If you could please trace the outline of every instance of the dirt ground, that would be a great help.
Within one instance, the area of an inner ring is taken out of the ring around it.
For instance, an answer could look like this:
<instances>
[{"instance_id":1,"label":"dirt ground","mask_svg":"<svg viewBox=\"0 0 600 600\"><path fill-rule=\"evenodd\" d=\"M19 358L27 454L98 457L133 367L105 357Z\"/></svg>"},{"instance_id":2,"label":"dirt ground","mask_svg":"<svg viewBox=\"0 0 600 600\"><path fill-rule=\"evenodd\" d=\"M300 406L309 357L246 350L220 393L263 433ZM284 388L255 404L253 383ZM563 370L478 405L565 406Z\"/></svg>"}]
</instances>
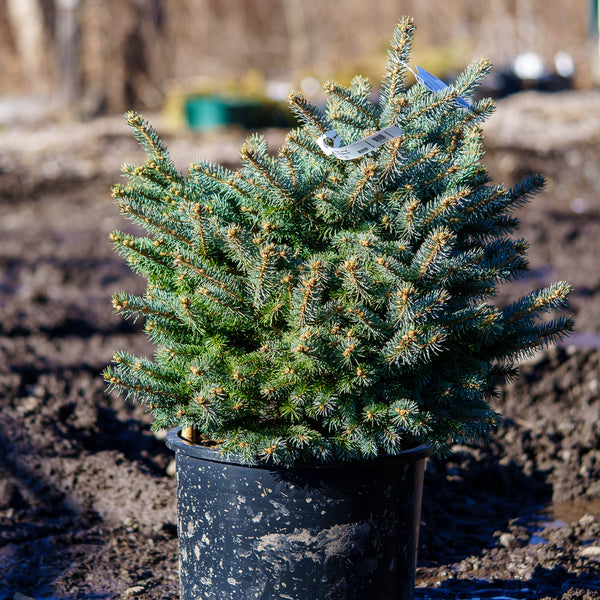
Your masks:
<instances>
[{"instance_id":1,"label":"dirt ground","mask_svg":"<svg viewBox=\"0 0 600 600\"><path fill-rule=\"evenodd\" d=\"M143 159L120 118L77 124L0 129L0 599L20 600L141 598L174 599L178 592L175 493L172 458L161 437L151 433L143 410L106 393L100 372L116 348L143 354L151 350L140 328L113 315L109 296L116 290L142 291L143 284L112 251L106 238L113 228L127 228L110 199L109 186L118 179L119 164ZM427 466L416 596L417 600L496 598L548 600L600 600L600 214L600 94L541 95L530 93L504 100L487 126L487 164L495 179L510 184L529 171L543 171L549 178L547 190L521 211L521 235L530 241L531 274L501 291L501 303L553 280L566 279L576 288L570 309L578 322L576 333L562 347L543 352L523 363L519 379L503 390L497 406L507 419L490 442L458 447L448 460L431 459ZM232 163L242 132L222 134L165 136L181 169L196 157ZM267 134L276 145L282 134L273 130Z\"/></svg>"}]
</instances>

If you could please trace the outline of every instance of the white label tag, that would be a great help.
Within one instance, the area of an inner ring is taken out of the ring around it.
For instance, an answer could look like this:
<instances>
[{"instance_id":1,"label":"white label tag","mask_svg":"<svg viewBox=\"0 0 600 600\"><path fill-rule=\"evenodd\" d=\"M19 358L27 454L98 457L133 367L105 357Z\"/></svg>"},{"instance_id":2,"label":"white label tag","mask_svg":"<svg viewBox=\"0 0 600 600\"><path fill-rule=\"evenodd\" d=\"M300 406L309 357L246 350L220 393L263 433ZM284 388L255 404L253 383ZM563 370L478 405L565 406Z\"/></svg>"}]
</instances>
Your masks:
<instances>
[{"instance_id":1,"label":"white label tag","mask_svg":"<svg viewBox=\"0 0 600 600\"><path fill-rule=\"evenodd\" d=\"M330 130L316 140L317 143L326 155L332 155L341 160L351 160L362 156L376 149L388 141L402 136L402 130L399 126L392 125L376 132L358 141L346 146L342 146L342 140L335 130Z\"/></svg>"}]
</instances>

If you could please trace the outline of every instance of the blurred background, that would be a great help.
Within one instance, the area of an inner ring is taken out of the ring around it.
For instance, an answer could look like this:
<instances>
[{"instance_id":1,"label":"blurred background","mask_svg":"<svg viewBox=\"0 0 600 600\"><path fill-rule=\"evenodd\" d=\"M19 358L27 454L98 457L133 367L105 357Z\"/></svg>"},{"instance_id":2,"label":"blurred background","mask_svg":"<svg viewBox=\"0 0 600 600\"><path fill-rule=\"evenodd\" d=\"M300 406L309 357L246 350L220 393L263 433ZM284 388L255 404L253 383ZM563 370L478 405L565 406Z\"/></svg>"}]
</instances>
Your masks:
<instances>
[{"instance_id":1,"label":"blurred background","mask_svg":"<svg viewBox=\"0 0 600 600\"><path fill-rule=\"evenodd\" d=\"M484 55L494 63L496 73L486 84L486 93L499 97L526 87L551 90L569 88L588 89L599 82L598 0L369 0L337 0L333 2L308 2L301 0L49 0L0 0L0 124L36 118L74 116L86 118L103 114L121 113L127 109L164 110L172 121L192 120L193 128L211 127L211 121L236 117L218 115L222 107L190 106L188 99L226 94L228 100L279 101L292 89L300 88L310 97L318 94L320 82L331 78L344 83L359 71L377 81L384 70L386 45L398 18L408 13L419 27L412 60L441 77L450 78L473 59ZM207 117L197 111L213 111Z\"/></svg>"},{"instance_id":2,"label":"blurred background","mask_svg":"<svg viewBox=\"0 0 600 600\"><path fill-rule=\"evenodd\" d=\"M597 0L0 0L0 583L0 600L138 597L153 600L176 597L178 577L173 459L141 408L106 392L100 373L117 348L148 357L153 351L139 322L123 321L112 309L111 294L120 289L141 295L146 285L109 246L110 231L140 232L122 217L109 192L123 163L140 164L145 156L123 122L123 111L137 108L158 129L179 169L198 157L236 169L240 142L257 128L275 150L291 124L284 98L299 88L316 103L322 102L321 83L330 79L345 83L360 72L377 84L385 70L387 45L399 17L410 14L418 27L411 61L449 82L473 59L488 57L495 67L480 93L498 98L496 112L485 123L485 165L494 181L510 185L532 172L545 173L547 188L517 213L522 225L517 234L530 242L528 275L503 287L496 301L503 305L552 281L567 280L575 287L569 310L577 324L565 347L531 357L518 381L501 392L496 408L509 417L492 443L484 448L458 448L455 457L428 468L417 585L429 589L440 584L439 595L418 598L474 597L474 579L525 592L496 594L502 598L600 599L597 535L600 527L600 85ZM540 544L544 514L568 524Z\"/></svg>"}]
</instances>

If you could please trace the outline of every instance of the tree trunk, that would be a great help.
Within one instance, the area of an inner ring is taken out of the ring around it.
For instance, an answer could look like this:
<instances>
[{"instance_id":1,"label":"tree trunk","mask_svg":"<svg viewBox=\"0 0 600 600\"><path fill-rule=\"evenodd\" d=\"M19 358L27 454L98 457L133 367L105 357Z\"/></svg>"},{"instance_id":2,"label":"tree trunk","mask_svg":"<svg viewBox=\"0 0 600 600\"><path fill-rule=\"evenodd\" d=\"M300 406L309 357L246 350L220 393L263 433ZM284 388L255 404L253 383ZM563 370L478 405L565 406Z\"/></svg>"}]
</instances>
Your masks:
<instances>
[{"instance_id":1,"label":"tree trunk","mask_svg":"<svg viewBox=\"0 0 600 600\"><path fill-rule=\"evenodd\" d=\"M59 80L59 88L58 93L60 102L67 110L72 111L76 108L80 98L80 42L79 11L80 0L56 0L56 31L57 57Z\"/></svg>"},{"instance_id":2,"label":"tree trunk","mask_svg":"<svg viewBox=\"0 0 600 600\"><path fill-rule=\"evenodd\" d=\"M43 74L44 52L44 30L43 15L38 0L7 0L7 11L11 29L13 33L21 71L30 88L34 90L39 87L39 83L44 80Z\"/></svg>"}]
</instances>

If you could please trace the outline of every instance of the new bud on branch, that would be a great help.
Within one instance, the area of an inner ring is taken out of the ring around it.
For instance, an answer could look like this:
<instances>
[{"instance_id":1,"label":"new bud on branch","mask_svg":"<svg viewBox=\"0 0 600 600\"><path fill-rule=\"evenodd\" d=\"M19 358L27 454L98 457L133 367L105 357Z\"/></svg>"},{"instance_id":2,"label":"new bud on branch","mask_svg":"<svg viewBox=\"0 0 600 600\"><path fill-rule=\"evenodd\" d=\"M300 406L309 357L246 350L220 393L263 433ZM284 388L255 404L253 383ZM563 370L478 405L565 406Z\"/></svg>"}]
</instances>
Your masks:
<instances>
[{"instance_id":1,"label":"new bud on branch","mask_svg":"<svg viewBox=\"0 0 600 600\"><path fill-rule=\"evenodd\" d=\"M109 384L148 406L156 429L180 425L193 435L249 462L266 461L289 465L305 460L349 459L394 453L426 442L442 453L452 444L487 434L500 419L490 404L500 385L516 375L516 360L565 336L573 328L570 317L542 318L565 305L570 286L559 282L501 307L492 301L502 283L522 276L527 269L526 242L510 236L519 224L514 211L544 184L536 175L511 188L492 184L483 163L481 121L494 109L491 100L472 101L472 92L491 67L486 60L470 65L451 86L440 86L421 69L415 84L409 87L407 72L414 24L406 18L396 29L378 102L373 103L369 81L357 76L349 87L327 83L328 102L323 115L299 94L290 95L290 106L301 122L274 157L261 136L252 134L241 149L242 166L235 172L204 162L193 163L185 175L177 171L157 133L139 116L129 112L126 120L147 153L145 165L124 168L128 183L113 190L122 213L146 230L145 237L113 232L111 239L117 251L149 282L145 295L115 294L114 308L128 318L145 318L145 331L157 348L152 361L120 352L104 375ZM332 129L348 145L393 125L402 134L354 160L342 160L323 151L316 141Z\"/></svg>"}]
</instances>

